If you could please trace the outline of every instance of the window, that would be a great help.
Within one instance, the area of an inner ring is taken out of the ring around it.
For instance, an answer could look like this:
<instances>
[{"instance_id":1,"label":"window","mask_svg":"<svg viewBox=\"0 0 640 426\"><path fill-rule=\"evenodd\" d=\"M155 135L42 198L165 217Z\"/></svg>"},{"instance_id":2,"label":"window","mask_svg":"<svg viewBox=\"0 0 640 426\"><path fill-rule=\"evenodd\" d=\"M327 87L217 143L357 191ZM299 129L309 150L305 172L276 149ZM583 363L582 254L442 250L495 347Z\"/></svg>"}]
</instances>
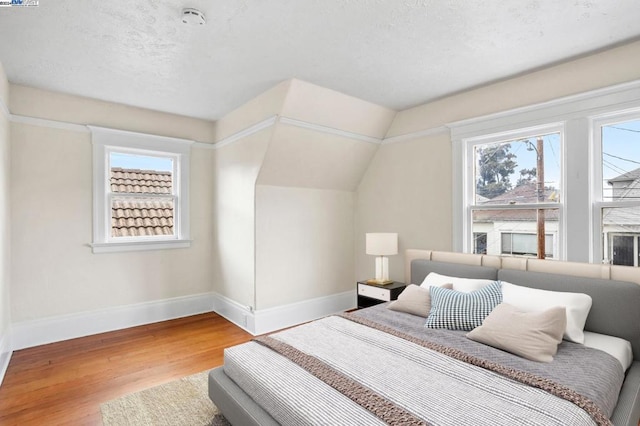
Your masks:
<instances>
[{"instance_id":1,"label":"window","mask_svg":"<svg viewBox=\"0 0 640 426\"><path fill-rule=\"evenodd\" d=\"M537 234L529 233L512 233L506 232L501 234L501 255L526 256L535 257L538 253L538 238ZM545 234L545 258L553 258L553 247L554 243L552 234Z\"/></svg>"},{"instance_id":2,"label":"window","mask_svg":"<svg viewBox=\"0 0 640 426\"><path fill-rule=\"evenodd\" d=\"M544 244L544 256L568 261L640 265L638 254L640 242L640 179L640 136L640 80L533 105L449 124L453 147L453 247L455 251L473 252L478 250L474 234L486 233L486 254L502 254L503 233L539 235L536 250ZM538 136L543 136L543 178L525 171L520 176L519 169L541 168L524 157L526 149L515 152L522 140L527 139L526 148L538 147ZM512 172L483 173L480 169L485 158L493 161L502 157L503 166L508 166L508 160L519 164ZM520 178L534 182L543 182L544 190L519 198L515 190ZM507 189L502 195L491 192L496 188L500 190ZM496 156L491 158L489 149L497 150Z\"/></svg>"},{"instance_id":3,"label":"window","mask_svg":"<svg viewBox=\"0 0 640 426\"><path fill-rule=\"evenodd\" d=\"M94 156L94 233L92 246L94 253L105 252L189 247L188 198L188 172L190 141L101 128L91 127Z\"/></svg>"},{"instance_id":4,"label":"window","mask_svg":"<svg viewBox=\"0 0 640 426\"><path fill-rule=\"evenodd\" d=\"M638 239L640 235L640 114L636 113L615 115L594 120L594 144L596 148L596 155L599 159L596 165L598 176L594 207L597 227L596 231L601 237L601 247L597 252L602 262L620 265L638 266Z\"/></svg>"},{"instance_id":5,"label":"window","mask_svg":"<svg viewBox=\"0 0 640 426\"><path fill-rule=\"evenodd\" d=\"M468 142L468 155L472 166L467 183L470 200L468 207L468 231L474 253L537 256L543 258L554 258L554 241L560 233L560 218L562 193L561 182L561 128L555 126L536 132L527 130L506 135L488 136Z\"/></svg>"},{"instance_id":6,"label":"window","mask_svg":"<svg viewBox=\"0 0 640 426\"><path fill-rule=\"evenodd\" d=\"M608 233L605 238L607 238L607 243L605 253L609 254L609 262L614 265L639 266L638 259L639 255L638 250L638 240L640 236L636 234L628 234Z\"/></svg>"},{"instance_id":7,"label":"window","mask_svg":"<svg viewBox=\"0 0 640 426\"><path fill-rule=\"evenodd\" d=\"M474 251L472 251L476 254L487 254L487 232L474 232L473 236L474 246Z\"/></svg>"}]
</instances>

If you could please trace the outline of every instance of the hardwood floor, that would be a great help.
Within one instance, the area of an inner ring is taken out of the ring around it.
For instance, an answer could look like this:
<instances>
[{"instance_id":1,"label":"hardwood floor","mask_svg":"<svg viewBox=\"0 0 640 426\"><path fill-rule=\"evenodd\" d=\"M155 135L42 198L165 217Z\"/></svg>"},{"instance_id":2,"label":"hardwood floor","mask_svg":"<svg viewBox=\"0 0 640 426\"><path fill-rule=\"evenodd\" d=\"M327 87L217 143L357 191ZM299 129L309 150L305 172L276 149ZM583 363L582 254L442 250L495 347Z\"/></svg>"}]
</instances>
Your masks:
<instances>
[{"instance_id":1,"label":"hardwood floor","mask_svg":"<svg viewBox=\"0 0 640 426\"><path fill-rule=\"evenodd\" d=\"M101 425L100 403L134 392L221 365L224 348L248 341L252 336L216 314L209 313L35 347L14 352L0 390L0 425Z\"/></svg>"}]
</instances>

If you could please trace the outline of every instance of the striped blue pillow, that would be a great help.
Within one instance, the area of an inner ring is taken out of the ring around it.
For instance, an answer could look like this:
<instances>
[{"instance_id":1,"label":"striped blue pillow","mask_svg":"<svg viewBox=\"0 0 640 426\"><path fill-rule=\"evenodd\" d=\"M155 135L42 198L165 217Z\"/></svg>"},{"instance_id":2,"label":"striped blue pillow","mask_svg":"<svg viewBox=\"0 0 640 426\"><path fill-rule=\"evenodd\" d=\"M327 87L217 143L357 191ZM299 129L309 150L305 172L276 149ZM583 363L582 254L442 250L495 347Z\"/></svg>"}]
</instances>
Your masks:
<instances>
[{"instance_id":1,"label":"striped blue pillow","mask_svg":"<svg viewBox=\"0 0 640 426\"><path fill-rule=\"evenodd\" d=\"M429 328L444 328L454 330L462 330L469 331L481 325L483 321L491 312L494 308L502 302L502 298L501 283L497 281L478 290L468 293L461 292L449 289L437 287L430 287L431 302L431 309L426 321L425 326Z\"/></svg>"}]
</instances>

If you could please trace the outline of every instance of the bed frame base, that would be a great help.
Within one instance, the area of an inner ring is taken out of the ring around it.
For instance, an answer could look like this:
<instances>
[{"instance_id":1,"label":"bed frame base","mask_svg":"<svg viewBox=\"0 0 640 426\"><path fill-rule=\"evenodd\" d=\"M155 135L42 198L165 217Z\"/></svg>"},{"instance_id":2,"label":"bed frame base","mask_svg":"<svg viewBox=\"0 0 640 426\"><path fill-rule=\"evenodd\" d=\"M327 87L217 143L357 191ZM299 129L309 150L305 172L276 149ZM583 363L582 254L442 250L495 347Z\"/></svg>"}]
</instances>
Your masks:
<instances>
[{"instance_id":1,"label":"bed frame base","mask_svg":"<svg viewBox=\"0 0 640 426\"><path fill-rule=\"evenodd\" d=\"M209 397L232 425L261 426L278 426L279 424L261 407L252 399L225 374L222 366L210 371L208 379Z\"/></svg>"}]
</instances>

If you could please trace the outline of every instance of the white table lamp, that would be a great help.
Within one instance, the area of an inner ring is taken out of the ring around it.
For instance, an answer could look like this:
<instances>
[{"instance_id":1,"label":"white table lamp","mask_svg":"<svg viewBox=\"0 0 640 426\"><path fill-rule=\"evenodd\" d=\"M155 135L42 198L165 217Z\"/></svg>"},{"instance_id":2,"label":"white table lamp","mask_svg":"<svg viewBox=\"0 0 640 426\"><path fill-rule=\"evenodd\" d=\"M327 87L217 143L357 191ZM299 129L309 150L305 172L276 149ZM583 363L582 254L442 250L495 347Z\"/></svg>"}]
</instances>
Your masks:
<instances>
[{"instance_id":1,"label":"white table lamp","mask_svg":"<svg viewBox=\"0 0 640 426\"><path fill-rule=\"evenodd\" d=\"M376 256L376 271L375 280L369 280L369 282L377 284L388 284L393 282L389 278L388 258L385 256L398 254L398 233L366 233L366 254Z\"/></svg>"}]
</instances>

